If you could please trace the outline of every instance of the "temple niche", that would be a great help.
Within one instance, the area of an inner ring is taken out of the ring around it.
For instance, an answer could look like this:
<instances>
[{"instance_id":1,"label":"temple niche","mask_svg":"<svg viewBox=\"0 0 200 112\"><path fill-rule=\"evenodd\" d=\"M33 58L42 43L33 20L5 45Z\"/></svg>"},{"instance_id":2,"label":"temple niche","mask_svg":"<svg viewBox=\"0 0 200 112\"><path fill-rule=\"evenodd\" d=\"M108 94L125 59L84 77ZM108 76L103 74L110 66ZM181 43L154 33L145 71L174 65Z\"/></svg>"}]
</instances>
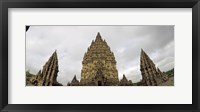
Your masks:
<instances>
[{"instance_id":1,"label":"temple niche","mask_svg":"<svg viewBox=\"0 0 200 112\"><path fill-rule=\"evenodd\" d=\"M141 80L140 85L147 86L158 86L162 84L163 83L168 80L168 76L163 72L162 73L158 67L156 70L156 67L152 60L149 57L143 50L144 49L141 49L140 62L140 69L142 76L142 82Z\"/></svg>"},{"instance_id":2,"label":"temple niche","mask_svg":"<svg viewBox=\"0 0 200 112\"><path fill-rule=\"evenodd\" d=\"M38 86L62 86L62 84L58 83L57 80L56 80L59 69L58 71L58 65L57 52L55 51L43 67L42 72L40 69L36 76L33 76L30 81L33 85Z\"/></svg>"}]
</instances>

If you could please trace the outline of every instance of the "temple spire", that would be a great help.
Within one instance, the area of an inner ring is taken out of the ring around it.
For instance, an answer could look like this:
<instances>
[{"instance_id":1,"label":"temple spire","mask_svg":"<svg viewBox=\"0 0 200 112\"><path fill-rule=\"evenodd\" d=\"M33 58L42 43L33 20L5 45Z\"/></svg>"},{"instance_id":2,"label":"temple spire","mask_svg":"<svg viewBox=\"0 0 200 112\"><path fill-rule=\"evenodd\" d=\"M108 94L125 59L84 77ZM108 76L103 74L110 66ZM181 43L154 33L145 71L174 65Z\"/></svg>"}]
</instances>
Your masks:
<instances>
[{"instance_id":1,"label":"temple spire","mask_svg":"<svg viewBox=\"0 0 200 112\"><path fill-rule=\"evenodd\" d=\"M119 83L120 86L131 86L132 85L132 81L130 80L129 82L128 80L124 74L123 75L123 76Z\"/></svg>"},{"instance_id":2,"label":"temple spire","mask_svg":"<svg viewBox=\"0 0 200 112\"><path fill-rule=\"evenodd\" d=\"M100 32L99 33L98 31L97 36L101 37Z\"/></svg>"},{"instance_id":3,"label":"temple spire","mask_svg":"<svg viewBox=\"0 0 200 112\"><path fill-rule=\"evenodd\" d=\"M141 47L141 57L144 57L149 58L149 57Z\"/></svg>"},{"instance_id":4,"label":"temple spire","mask_svg":"<svg viewBox=\"0 0 200 112\"><path fill-rule=\"evenodd\" d=\"M125 75L123 73L123 77L122 80L124 80L128 81Z\"/></svg>"},{"instance_id":5,"label":"temple spire","mask_svg":"<svg viewBox=\"0 0 200 112\"><path fill-rule=\"evenodd\" d=\"M155 79L157 73L155 65L149 57L144 51L145 50L141 49L140 64L140 68L142 75L143 79L143 83L144 81L145 85L150 86L155 86L157 85L157 81Z\"/></svg>"},{"instance_id":6,"label":"temple spire","mask_svg":"<svg viewBox=\"0 0 200 112\"><path fill-rule=\"evenodd\" d=\"M79 86L79 82L76 77L76 76L75 74L70 84L67 85L74 86Z\"/></svg>"},{"instance_id":7,"label":"temple spire","mask_svg":"<svg viewBox=\"0 0 200 112\"><path fill-rule=\"evenodd\" d=\"M147 86L156 86L162 83L163 82L163 78L164 74L163 74L158 67L157 69L154 63L150 58L144 51L145 50L141 49L140 64L140 68L142 76L143 80L142 78L142 83Z\"/></svg>"},{"instance_id":8,"label":"temple spire","mask_svg":"<svg viewBox=\"0 0 200 112\"><path fill-rule=\"evenodd\" d=\"M95 41L99 41L97 40L103 41L103 40L99 32L98 31Z\"/></svg>"},{"instance_id":9,"label":"temple spire","mask_svg":"<svg viewBox=\"0 0 200 112\"><path fill-rule=\"evenodd\" d=\"M118 76L118 71L116 67L116 61L113 53L110 48L107 44L106 41L103 40L99 32L97 34L94 43L92 40L91 46L90 44L89 48L84 56L82 63L81 78L80 82L82 86L83 85L118 85L119 81ZM100 81L100 83L97 82ZM98 79L99 78L101 79Z\"/></svg>"},{"instance_id":10,"label":"temple spire","mask_svg":"<svg viewBox=\"0 0 200 112\"><path fill-rule=\"evenodd\" d=\"M40 70L37 75L36 79L33 80L36 80L37 84L35 82L33 83L37 86L57 86L62 85L58 83L56 79L58 75L57 74L59 70L58 69L58 61L56 49L55 51L51 56L44 66L43 67L42 71Z\"/></svg>"},{"instance_id":11,"label":"temple spire","mask_svg":"<svg viewBox=\"0 0 200 112\"><path fill-rule=\"evenodd\" d=\"M75 74L73 80L77 80L76 76Z\"/></svg>"},{"instance_id":12,"label":"temple spire","mask_svg":"<svg viewBox=\"0 0 200 112\"><path fill-rule=\"evenodd\" d=\"M56 59L54 60L58 60L57 55L57 50L55 50L53 54L53 57Z\"/></svg>"}]
</instances>

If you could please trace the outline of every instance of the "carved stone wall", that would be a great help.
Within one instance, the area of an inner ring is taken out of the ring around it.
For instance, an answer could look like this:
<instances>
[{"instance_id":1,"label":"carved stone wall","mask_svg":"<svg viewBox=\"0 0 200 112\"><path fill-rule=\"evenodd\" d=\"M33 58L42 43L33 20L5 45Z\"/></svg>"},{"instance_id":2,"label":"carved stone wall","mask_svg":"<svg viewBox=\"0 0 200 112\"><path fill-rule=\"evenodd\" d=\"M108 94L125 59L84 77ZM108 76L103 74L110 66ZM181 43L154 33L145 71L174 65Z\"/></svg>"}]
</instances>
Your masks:
<instances>
[{"instance_id":1,"label":"carved stone wall","mask_svg":"<svg viewBox=\"0 0 200 112\"><path fill-rule=\"evenodd\" d=\"M143 50L144 49L141 49L140 62L140 68L142 76L142 83L141 81L140 85L149 86L157 86L161 84L166 81L167 81L168 78L166 74L162 72L161 72L159 68L156 69L156 67L152 60L149 57Z\"/></svg>"},{"instance_id":2,"label":"carved stone wall","mask_svg":"<svg viewBox=\"0 0 200 112\"><path fill-rule=\"evenodd\" d=\"M81 82L80 80L81 85L118 85L119 81L118 76L118 72L116 68L116 61L114 55L115 54L111 51L109 46L108 46L106 41L102 39L100 33L98 33L94 42L93 40L92 42L86 53L84 55L82 63L81 78ZM98 82L97 79L98 75L99 75L104 79L98 79ZM97 73L98 70L101 71L101 74Z\"/></svg>"},{"instance_id":3,"label":"carved stone wall","mask_svg":"<svg viewBox=\"0 0 200 112\"><path fill-rule=\"evenodd\" d=\"M35 77L32 77L31 82L33 84L36 86L61 86L61 84L57 82L57 74L59 70L58 69L58 62L57 55L56 50L45 64L43 67L42 72L40 69L39 71Z\"/></svg>"}]
</instances>

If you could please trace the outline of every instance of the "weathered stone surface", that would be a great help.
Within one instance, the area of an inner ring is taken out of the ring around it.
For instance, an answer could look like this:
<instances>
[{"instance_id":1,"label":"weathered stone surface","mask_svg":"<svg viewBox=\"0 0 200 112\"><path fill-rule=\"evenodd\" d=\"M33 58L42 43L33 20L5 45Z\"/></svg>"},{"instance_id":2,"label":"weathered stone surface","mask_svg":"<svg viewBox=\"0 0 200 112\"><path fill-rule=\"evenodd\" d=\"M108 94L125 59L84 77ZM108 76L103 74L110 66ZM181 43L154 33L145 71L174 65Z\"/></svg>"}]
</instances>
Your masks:
<instances>
[{"instance_id":1,"label":"weathered stone surface","mask_svg":"<svg viewBox=\"0 0 200 112\"><path fill-rule=\"evenodd\" d=\"M138 83L139 85L150 86L157 86L161 84L167 80L167 75L165 73L161 72L159 68L156 69L156 67L152 60L149 57L143 50L144 49L141 49L140 64L140 68L142 76L142 82Z\"/></svg>"},{"instance_id":2,"label":"weathered stone surface","mask_svg":"<svg viewBox=\"0 0 200 112\"><path fill-rule=\"evenodd\" d=\"M55 51L43 67L42 71L40 70L35 77L32 77L31 82L33 84L36 86L61 86L61 84L57 82L56 77L57 79L57 74L59 70L58 69L58 62L57 55L56 51Z\"/></svg>"},{"instance_id":3,"label":"weathered stone surface","mask_svg":"<svg viewBox=\"0 0 200 112\"><path fill-rule=\"evenodd\" d=\"M116 86L119 84L118 73L117 69L116 68L116 61L114 55L115 54L111 51L109 46L108 46L106 41L102 39L100 33L98 33L96 37L95 41L92 41L91 45L88 49L83 58L82 64L81 77L80 83L81 85L92 86Z\"/></svg>"}]
</instances>

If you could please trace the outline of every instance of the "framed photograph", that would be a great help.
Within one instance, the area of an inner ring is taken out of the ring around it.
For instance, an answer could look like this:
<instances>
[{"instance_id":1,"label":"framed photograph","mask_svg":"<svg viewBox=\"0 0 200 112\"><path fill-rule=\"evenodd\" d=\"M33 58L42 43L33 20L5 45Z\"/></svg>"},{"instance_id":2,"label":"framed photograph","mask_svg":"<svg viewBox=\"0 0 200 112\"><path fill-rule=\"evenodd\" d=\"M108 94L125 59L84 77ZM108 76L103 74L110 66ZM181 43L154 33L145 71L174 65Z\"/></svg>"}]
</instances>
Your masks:
<instances>
[{"instance_id":1,"label":"framed photograph","mask_svg":"<svg viewBox=\"0 0 200 112\"><path fill-rule=\"evenodd\" d=\"M26 35L26 86L174 86L174 26L166 25L144 25L140 26L124 25L96 25L78 26L80 25L72 26L45 26L31 25L27 26ZM149 57L144 49L148 50L158 65L155 65L151 58ZM40 70L41 65L40 61L43 61L48 60ZM103 32L107 39L103 39L102 34ZM96 33L94 41L91 34L95 34ZM48 54L52 54L47 60ZM85 45L90 44L89 48ZM161 35L165 32L165 36ZM81 37L85 34L84 38ZM165 69L165 72L161 71ZM148 37L144 36L148 35ZM48 53L48 49L50 49Z\"/></svg>"},{"instance_id":2,"label":"framed photograph","mask_svg":"<svg viewBox=\"0 0 200 112\"><path fill-rule=\"evenodd\" d=\"M158 111L158 110L170 112L176 111L199 112L200 107L199 103L200 99L199 95L200 91L198 81L200 80L198 68L199 62L199 46L200 8L200 4L199 0L139 0L118 0L114 1L110 0L105 1L99 0L92 1L90 0L76 1L64 0L59 1L51 0L2 0L0 7L1 26L0 32L1 36L0 65L0 100L1 98L0 108L2 112L35 111L75 111L79 112L88 111L130 111L137 112Z\"/></svg>"}]
</instances>

